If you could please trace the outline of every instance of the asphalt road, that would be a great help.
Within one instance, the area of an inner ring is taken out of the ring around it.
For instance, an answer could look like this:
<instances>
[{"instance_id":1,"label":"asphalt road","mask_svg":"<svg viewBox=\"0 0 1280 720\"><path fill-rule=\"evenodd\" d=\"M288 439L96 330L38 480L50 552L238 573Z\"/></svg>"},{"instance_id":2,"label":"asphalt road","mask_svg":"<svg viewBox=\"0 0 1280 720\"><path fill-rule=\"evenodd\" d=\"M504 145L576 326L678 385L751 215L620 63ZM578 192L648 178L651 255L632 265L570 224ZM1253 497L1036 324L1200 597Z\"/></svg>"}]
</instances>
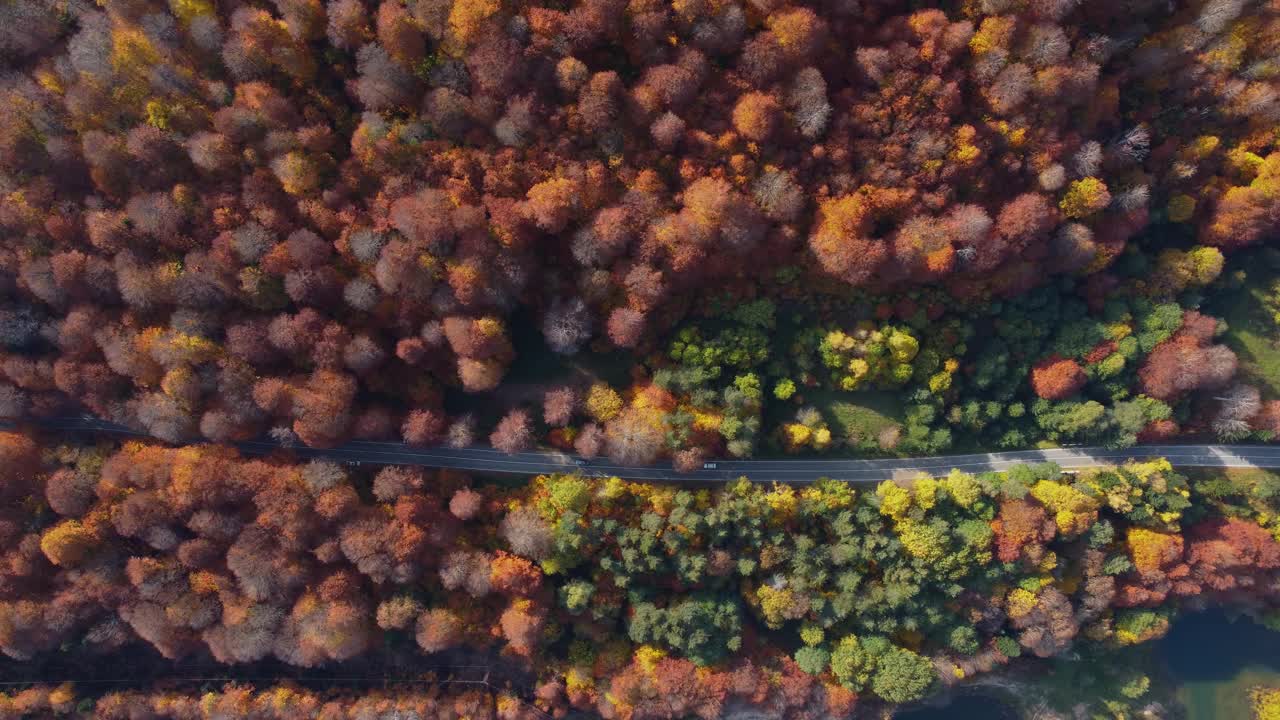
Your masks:
<instances>
[{"instance_id":1,"label":"asphalt road","mask_svg":"<svg viewBox=\"0 0 1280 720\"><path fill-rule=\"evenodd\" d=\"M1000 471L1022 463L1053 462L1068 470L1116 464L1126 460L1162 457L1181 467L1280 468L1280 445L1144 445L1118 450L1099 447L1085 447L891 459L773 459L708 461L709 468L687 473L676 472L668 463L640 467L617 465L605 458L585 460L573 455L551 451L524 452L510 455L485 447L462 448L419 448L395 442L353 441L334 448L292 447L293 453L304 458L319 457L350 464L405 465L453 469L483 473L504 473L530 475L578 470L585 474L637 480L695 482L721 482L745 476L752 480L803 483L826 477L844 481L869 483L920 472L941 475L955 468L968 472ZM89 432L142 437L146 435L106 421L82 418L61 418L41 422L41 426L51 430ZM235 443L242 453L263 455L283 449L282 445L271 440Z\"/></svg>"}]
</instances>

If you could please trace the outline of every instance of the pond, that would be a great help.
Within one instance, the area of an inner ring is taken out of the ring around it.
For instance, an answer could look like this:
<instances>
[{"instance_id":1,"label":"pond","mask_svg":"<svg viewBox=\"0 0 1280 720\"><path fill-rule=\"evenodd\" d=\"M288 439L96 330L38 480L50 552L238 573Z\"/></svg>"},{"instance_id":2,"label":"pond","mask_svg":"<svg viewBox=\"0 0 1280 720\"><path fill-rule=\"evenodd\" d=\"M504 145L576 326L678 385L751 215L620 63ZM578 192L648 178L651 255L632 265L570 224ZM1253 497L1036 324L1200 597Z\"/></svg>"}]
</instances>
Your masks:
<instances>
[{"instance_id":1,"label":"pond","mask_svg":"<svg viewBox=\"0 0 1280 720\"><path fill-rule=\"evenodd\" d=\"M1157 652L1164 660L1177 687L1178 698L1184 706L1186 720L1248 720L1251 716L1249 689L1257 685L1280 686L1280 634L1243 617L1232 622L1225 612L1215 610L1182 617L1175 621L1169 634L1157 644Z\"/></svg>"},{"instance_id":2,"label":"pond","mask_svg":"<svg viewBox=\"0 0 1280 720\"><path fill-rule=\"evenodd\" d=\"M922 707L896 713L892 720L1017 720L1018 713L1003 700L980 692L957 694L945 705L937 707Z\"/></svg>"},{"instance_id":3,"label":"pond","mask_svg":"<svg viewBox=\"0 0 1280 720\"><path fill-rule=\"evenodd\" d=\"M1213 610L1184 616L1174 621L1170 634L1147 648L1152 656L1162 663L1167 673L1164 679L1173 690L1182 712L1174 715L1181 720L1252 720L1249 689L1261 685L1280 688L1280 634L1243 617L1233 620L1225 611ZM896 714L893 720L1015 720L1019 714L1010 704L1011 697L997 690L975 688L955 694L946 705L919 707Z\"/></svg>"}]
</instances>

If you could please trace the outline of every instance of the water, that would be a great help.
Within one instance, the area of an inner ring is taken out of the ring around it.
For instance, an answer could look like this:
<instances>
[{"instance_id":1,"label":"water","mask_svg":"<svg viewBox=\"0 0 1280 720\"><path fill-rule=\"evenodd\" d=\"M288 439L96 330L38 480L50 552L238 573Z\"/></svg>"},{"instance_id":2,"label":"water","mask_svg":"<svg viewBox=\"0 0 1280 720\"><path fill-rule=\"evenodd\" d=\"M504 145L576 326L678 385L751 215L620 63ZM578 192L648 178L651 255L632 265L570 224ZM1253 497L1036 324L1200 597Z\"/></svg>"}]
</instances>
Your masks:
<instances>
[{"instance_id":1,"label":"water","mask_svg":"<svg viewBox=\"0 0 1280 720\"><path fill-rule=\"evenodd\" d=\"M1000 699L978 692L956 695L946 706L936 707L923 707L894 714L893 720L1016 720L1018 714Z\"/></svg>"},{"instance_id":2,"label":"water","mask_svg":"<svg viewBox=\"0 0 1280 720\"><path fill-rule=\"evenodd\" d=\"M1167 672L1164 682L1171 683L1184 713L1174 715L1182 720L1252 720L1250 689L1259 686L1280 687L1280 634L1243 617L1233 620L1224 611L1214 610L1183 616L1175 620L1168 635L1147 648L1154 658L1162 662ZM997 691L974 688L955 695L947 705L918 708L896 714L893 720L1015 720L1019 715Z\"/></svg>"},{"instance_id":3,"label":"water","mask_svg":"<svg viewBox=\"0 0 1280 720\"><path fill-rule=\"evenodd\" d=\"M1173 679L1178 684L1177 695L1186 710L1185 720L1249 720L1251 716L1249 689L1259 685L1280 687L1280 634L1243 617L1233 623L1223 611L1209 611L1182 617L1175 621L1168 636L1158 642L1156 651L1166 664Z\"/></svg>"},{"instance_id":4,"label":"water","mask_svg":"<svg viewBox=\"0 0 1280 720\"><path fill-rule=\"evenodd\" d=\"M946 705L918 707L893 714L893 720L1018 720L1018 713L1003 700L977 688L970 691L961 691L950 698Z\"/></svg>"}]
</instances>

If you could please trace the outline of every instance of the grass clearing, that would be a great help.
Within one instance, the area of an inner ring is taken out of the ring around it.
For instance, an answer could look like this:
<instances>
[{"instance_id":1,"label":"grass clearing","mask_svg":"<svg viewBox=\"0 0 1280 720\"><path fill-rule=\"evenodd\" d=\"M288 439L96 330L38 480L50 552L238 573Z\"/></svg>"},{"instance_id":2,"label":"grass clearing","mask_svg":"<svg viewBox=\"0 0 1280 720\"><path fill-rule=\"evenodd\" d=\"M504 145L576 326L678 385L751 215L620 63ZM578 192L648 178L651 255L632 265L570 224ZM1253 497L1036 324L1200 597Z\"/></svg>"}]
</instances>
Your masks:
<instances>
[{"instance_id":1,"label":"grass clearing","mask_svg":"<svg viewBox=\"0 0 1280 720\"><path fill-rule=\"evenodd\" d=\"M1274 322L1267 312L1264 302L1270 277L1259 283L1250 283L1246 286L1222 292L1213 310L1228 323L1228 329L1222 340L1239 356L1241 376L1253 383L1269 398L1280 398L1280 339L1277 335Z\"/></svg>"},{"instance_id":2,"label":"grass clearing","mask_svg":"<svg viewBox=\"0 0 1280 720\"><path fill-rule=\"evenodd\" d=\"M807 404L817 407L827 420L834 435L840 439L855 438L874 441L881 431L889 427L902 424L905 411L901 396L893 391L870 391L846 392L823 390L808 390L804 393Z\"/></svg>"}]
</instances>

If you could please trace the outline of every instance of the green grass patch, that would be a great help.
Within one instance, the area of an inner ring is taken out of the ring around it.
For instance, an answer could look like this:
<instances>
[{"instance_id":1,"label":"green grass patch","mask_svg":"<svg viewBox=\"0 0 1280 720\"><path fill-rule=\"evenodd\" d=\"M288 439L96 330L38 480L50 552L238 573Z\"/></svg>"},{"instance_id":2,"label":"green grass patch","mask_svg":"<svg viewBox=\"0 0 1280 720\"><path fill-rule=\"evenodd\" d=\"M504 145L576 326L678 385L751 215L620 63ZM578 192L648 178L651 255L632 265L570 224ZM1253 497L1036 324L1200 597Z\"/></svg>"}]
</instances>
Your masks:
<instances>
[{"instance_id":1,"label":"green grass patch","mask_svg":"<svg viewBox=\"0 0 1280 720\"><path fill-rule=\"evenodd\" d=\"M1267 277L1261 287L1252 283L1241 287L1223 291L1212 308L1229 324L1223 340L1238 356L1240 363L1240 373L1243 378L1255 384L1270 398L1280 398L1280 338L1277 334L1274 322L1265 307Z\"/></svg>"},{"instance_id":2,"label":"green grass patch","mask_svg":"<svg viewBox=\"0 0 1280 720\"><path fill-rule=\"evenodd\" d=\"M828 422L834 436L843 440L852 438L874 441L881 431L895 425L901 425L904 415L904 407L900 394L890 391L869 391L845 392L826 390L806 390L804 394L806 403L819 409Z\"/></svg>"}]
</instances>

